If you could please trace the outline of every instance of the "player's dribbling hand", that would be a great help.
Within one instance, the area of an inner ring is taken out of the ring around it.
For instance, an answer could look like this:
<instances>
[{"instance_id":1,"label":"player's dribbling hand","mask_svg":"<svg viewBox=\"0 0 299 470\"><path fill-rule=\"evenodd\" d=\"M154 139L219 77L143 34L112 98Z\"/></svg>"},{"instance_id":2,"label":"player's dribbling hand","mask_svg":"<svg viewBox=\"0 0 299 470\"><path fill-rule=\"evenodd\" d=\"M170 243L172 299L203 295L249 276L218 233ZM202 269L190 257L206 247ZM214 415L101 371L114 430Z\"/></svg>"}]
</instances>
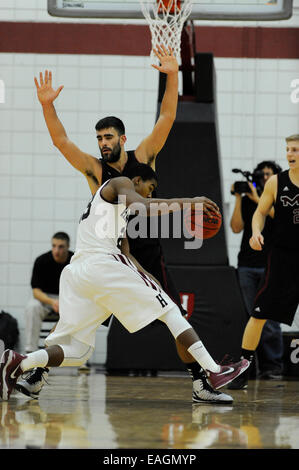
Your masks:
<instances>
[{"instance_id":1,"label":"player's dribbling hand","mask_svg":"<svg viewBox=\"0 0 299 470\"><path fill-rule=\"evenodd\" d=\"M250 247L254 250L261 251L264 244L264 238L261 233L255 233L257 234L253 234L249 241Z\"/></svg>"},{"instance_id":2,"label":"player's dribbling hand","mask_svg":"<svg viewBox=\"0 0 299 470\"><path fill-rule=\"evenodd\" d=\"M64 86L60 86L56 91L52 87L52 75L51 71L46 70L44 75L40 72L39 78L40 77L39 83L36 77L34 77L34 81L36 86L38 98L41 104L44 105L52 103L57 97L60 93Z\"/></svg>"},{"instance_id":3,"label":"player's dribbling hand","mask_svg":"<svg viewBox=\"0 0 299 470\"><path fill-rule=\"evenodd\" d=\"M178 63L176 58L173 53L173 51L171 47L170 46L168 51L164 45L159 46L158 44L155 49L152 50L160 62L160 66L153 64L152 63L152 67L163 73L168 74L177 73L178 71Z\"/></svg>"},{"instance_id":4,"label":"player's dribbling hand","mask_svg":"<svg viewBox=\"0 0 299 470\"><path fill-rule=\"evenodd\" d=\"M204 196L200 197L194 197L192 202L195 203L193 204L199 203L203 204L203 212L207 214L208 216L212 217L212 214L216 212L217 213L221 212L220 211L219 208L216 203Z\"/></svg>"}]
</instances>

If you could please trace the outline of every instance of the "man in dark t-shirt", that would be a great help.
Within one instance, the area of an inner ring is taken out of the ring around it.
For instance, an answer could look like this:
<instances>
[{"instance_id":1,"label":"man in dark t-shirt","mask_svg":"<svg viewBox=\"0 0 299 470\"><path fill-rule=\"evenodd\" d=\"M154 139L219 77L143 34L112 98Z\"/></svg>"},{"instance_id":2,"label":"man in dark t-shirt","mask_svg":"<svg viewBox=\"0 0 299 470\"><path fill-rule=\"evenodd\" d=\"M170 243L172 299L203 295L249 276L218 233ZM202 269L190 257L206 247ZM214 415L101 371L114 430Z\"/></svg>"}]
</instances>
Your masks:
<instances>
[{"instance_id":1,"label":"man in dark t-shirt","mask_svg":"<svg viewBox=\"0 0 299 470\"><path fill-rule=\"evenodd\" d=\"M33 297L28 303L26 307L26 342L25 349L26 353L34 351L38 349L38 344L41 325L42 321L49 313L52 310L59 314L59 302L58 298L59 292L59 282L61 273L64 267L70 262L73 252L69 251L69 244L70 240L68 235L63 232L56 232L52 238L52 250L39 256L35 261L32 274L31 283Z\"/></svg>"}]
</instances>

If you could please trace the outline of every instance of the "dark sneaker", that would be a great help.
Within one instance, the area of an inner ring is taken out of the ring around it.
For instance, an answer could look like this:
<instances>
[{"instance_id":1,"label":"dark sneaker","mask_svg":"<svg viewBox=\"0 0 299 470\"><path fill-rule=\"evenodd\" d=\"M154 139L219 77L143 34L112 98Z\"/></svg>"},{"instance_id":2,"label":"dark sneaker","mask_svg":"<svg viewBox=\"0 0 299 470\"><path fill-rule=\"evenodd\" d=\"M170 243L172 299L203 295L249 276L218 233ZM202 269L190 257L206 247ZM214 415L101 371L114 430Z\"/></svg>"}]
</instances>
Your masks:
<instances>
[{"instance_id":1,"label":"dark sneaker","mask_svg":"<svg viewBox=\"0 0 299 470\"><path fill-rule=\"evenodd\" d=\"M35 368L27 372L20 378L15 386L16 390L17 390L25 395L35 399L39 397L40 392L47 381L49 370L48 368L42 368L38 367L40 368Z\"/></svg>"},{"instance_id":2,"label":"dark sneaker","mask_svg":"<svg viewBox=\"0 0 299 470\"><path fill-rule=\"evenodd\" d=\"M19 377L23 372L20 366L20 364L27 356L18 353L12 350L7 349L3 353L0 362L0 396L3 400L8 401L13 390L15 388L16 382Z\"/></svg>"},{"instance_id":3,"label":"dark sneaker","mask_svg":"<svg viewBox=\"0 0 299 470\"><path fill-rule=\"evenodd\" d=\"M260 373L258 377L259 379L270 380L282 380L283 378L281 372L273 370L274 371L269 370L268 371L264 371Z\"/></svg>"},{"instance_id":4,"label":"dark sneaker","mask_svg":"<svg viewBox=\"0 0 299 470\"><path fill-rule=\"evenodd\" d=\"M231 390L243 390L247 389L248 385L248 382L249 374L247 370L246 372L239 376L235 379L228 385L228 389Z\"/></svg>"},{"instance_id":5,"label":"dark sneaker","mask_svg":"<svg viewBox=\"0 0 299 470\"><path fill-rule=\"evenodd\" d=\"M247 359L243 359L237 363L232 363L225 365L220 365L220 371L216 373L210 371L206 371L208 376L208 380L211 386L217 390L218 389L226 385L231 382L249 367L250 363Z\"/></svg>"},{"instance_id":6,"label":"dark sneaker","mask_svg":"<svg viewBox=\"0 0 299 470\"><path fill-rule=\"evenodd\" d=\"M193 381L193 389L192 400L194 403L213 404L229 404L233 402L233 398L230 396L213 389L208 383L206 374L202 371L201 378Z\"/></svg>"}]
</instances>

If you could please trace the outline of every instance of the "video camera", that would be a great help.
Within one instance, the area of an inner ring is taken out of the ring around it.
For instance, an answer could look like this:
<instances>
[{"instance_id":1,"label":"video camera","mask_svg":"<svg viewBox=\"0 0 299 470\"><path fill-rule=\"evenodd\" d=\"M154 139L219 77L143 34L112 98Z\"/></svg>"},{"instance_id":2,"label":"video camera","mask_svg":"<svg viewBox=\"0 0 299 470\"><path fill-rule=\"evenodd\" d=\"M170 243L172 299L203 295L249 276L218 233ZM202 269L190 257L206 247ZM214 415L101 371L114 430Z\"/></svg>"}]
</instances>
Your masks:
<instances>
[{"instance_id":1,"label":"video camera","mask_svg":"<svg viewBox=\"0 0 299 470\"><path fill-rule=\"evenodd\" d=\"M239 194L250 193L251 191L250 187L248 183L249 182L251 182L256 188L259 195L262 192L263 188L263 178L264 176L263 171L257 171L252 173L248 171L243 171L239 169L232 169L233 174L234 173L240 173L245 177L247 181L236 181L234 184L234 191L231 191L231 194L235 194L235 193Z\"/></svg>"}]
</instances>

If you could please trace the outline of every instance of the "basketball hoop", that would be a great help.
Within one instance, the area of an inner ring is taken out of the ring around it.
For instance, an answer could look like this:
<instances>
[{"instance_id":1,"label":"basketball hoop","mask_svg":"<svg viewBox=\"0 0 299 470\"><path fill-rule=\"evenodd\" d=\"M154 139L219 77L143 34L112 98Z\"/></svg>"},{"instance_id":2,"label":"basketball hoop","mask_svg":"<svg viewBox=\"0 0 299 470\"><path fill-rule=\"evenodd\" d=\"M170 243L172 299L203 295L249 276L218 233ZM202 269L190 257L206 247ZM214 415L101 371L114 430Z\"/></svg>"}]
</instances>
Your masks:
<instances>
[{"instance_id":1,"label":"basketball hoop","mask_svg":"<svg viewBox=\"0 0 299 470\"><path fill-rule=\"evenodd\" d=\"M181 40L182 27L192 11L192 0L139 0L143 14L149 25L151 33L151 38L152 48L151 57L155 58L153 51L157 46L163 44L167 49L172 48L173 52L178 60L180 56Z\"/></svg>"}]
</instances>

